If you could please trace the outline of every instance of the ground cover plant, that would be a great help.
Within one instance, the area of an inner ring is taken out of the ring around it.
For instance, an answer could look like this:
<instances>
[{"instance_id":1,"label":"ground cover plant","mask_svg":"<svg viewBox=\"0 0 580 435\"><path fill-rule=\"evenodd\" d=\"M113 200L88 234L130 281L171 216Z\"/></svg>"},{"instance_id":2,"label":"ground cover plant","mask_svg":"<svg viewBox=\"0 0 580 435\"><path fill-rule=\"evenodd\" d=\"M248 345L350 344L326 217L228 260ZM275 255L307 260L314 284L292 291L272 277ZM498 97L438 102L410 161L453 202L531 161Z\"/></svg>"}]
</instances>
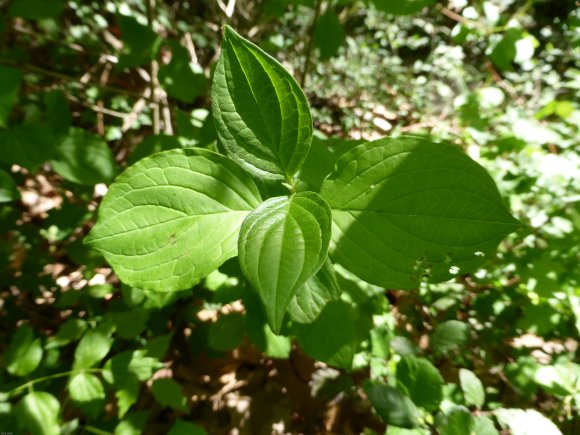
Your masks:
<instances>
[{"instance_id":1,"label":"ground cover plant","mask_svg":"<svg viewBox=\"0 0 580 435\"><path fill-rule=\"evenodd\" d=\"M114 1L103 2L14 0L0 7L0 131L1 321L0 428L12 433L222 433L553 434L578 432L580 401L578 251L578 130L577 11L565 0L556 9L542 2L336 1L196 2Z\"/></svg>"}]
</instances>

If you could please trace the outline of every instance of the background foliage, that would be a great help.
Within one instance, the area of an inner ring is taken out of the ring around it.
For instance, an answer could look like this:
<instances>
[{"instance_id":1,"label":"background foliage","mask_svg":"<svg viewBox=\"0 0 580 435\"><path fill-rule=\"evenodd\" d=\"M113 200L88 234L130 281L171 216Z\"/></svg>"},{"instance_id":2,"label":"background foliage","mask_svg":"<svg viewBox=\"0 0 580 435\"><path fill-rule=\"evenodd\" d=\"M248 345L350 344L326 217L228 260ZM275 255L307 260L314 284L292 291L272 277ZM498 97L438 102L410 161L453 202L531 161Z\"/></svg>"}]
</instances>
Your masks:
<instances>
[{"instance_id":1,"label":"background foliage","mask_svg":"<svg viewBox=\"0 0 580 435\"><path fill-rule=\"evenodd\" d=\"M580 328L579 245L580 160L578 156L579 12L572 0L387 1L383 0L148 1L13 0L0 2L0 365L0 429L17 433L232 433L389 433L490 433L539 434L580 432L580 366L577 362ZM410 133L459 144L492 174L513 214L524 224L476 274L458 276L449 282L404 291L374 287L339 269L338 284L343 294L319 313L302 313L311 325L297 323L277 337L267 328L260 304L240 272L237 260L231 260L190 291L154 294L120 284L101 256L81 242L94 223L96 206L120 170L155 151L181 147L216 147L216 134L210 112L209 87L222 39L221 25L228 24L282 61L303 86L312 107L316 137L300 178L316 190L337 156L364 140Z\"/></svg>"}]
</instances>

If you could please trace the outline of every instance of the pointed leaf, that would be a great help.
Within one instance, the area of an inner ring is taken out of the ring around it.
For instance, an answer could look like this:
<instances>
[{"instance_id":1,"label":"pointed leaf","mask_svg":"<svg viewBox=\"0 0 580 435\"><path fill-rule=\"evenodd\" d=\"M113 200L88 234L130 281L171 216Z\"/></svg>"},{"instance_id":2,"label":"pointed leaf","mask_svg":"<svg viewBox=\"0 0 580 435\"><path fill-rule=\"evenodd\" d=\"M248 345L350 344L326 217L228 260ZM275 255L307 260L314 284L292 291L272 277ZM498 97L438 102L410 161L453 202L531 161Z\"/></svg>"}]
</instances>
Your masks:
<instances>
[{"instance_id":1,"label":"pointed leaf","mask_svg":"<svg viewBox=\"0 0 580 435\"><path fill-rule=\"evenodd\" d=\"M221 54L215 70L211 93L213 113L219 140L233 159L255 176L273 179L288 179L297 172L307 155L312 137L312 119L306 97L294 79L279 62L252 43L243 38L226 25Z\"/></svg>"},{"instance_id":2,"label":"pointed leaf","mask_svg":"<svg viewBox=\"0 0 580 435\"><path fill-rule=\"evenodd\" d=\"M245 172L227 158L211 151L199 149L177 149L162 152L141 160L121 174L111 186L100 207L98 223L85 240L90 245L100 250L122 280L127 284L145 289L161 291L174 291L188 289L237 253L238 232L244 218L259 204L260 196L255 184Z\"/></svg>"},{"instance_id":3,"label":"pointed leaf","mask_svg":"<svg viewBox=\"0 0 580 435\"><path fill-rule=\"evenodd\" d=\"M460 384L464 394L465 400L468 405L475 405L478 409L482 407L485 401L485 391L483 385L477 376L472 371L462 368L459 371Z\"/></svg>"},{"instance_id":4,"label":"pointed leaf","mask_svg":"<svg viewBox=\"0 0 580 435\"><path fill-rule=\"evenodd\" d=\"M313 192L302 192L289 197L275 197L264 202L245 219L240 230L239 245L239 261L244 274L258 293L264 305L269 324L275 333L279 333L287 307L299 288L320 269L326 258L330 236L331 214L329 207L319 195Z\"/></svg>"},{"instance_id":5,"label":"pointed leaf","mask_svg":"<svg viewBox=\"0 0 580 435\"><path fill-rule=\"evenodd\" d=\"M327 259L322 268L301 287L293 298L288 308L288 313L292 320L302 323L310 323L316 319L327 303L340 297L341 290L338 285L332 263Z\"/></svg>"},{"instance_id":6,"label":"pointed leaf","mask_svg":"<svg viewBox=\"0 0 580 435\"><path fill-rule=\"evenodd\" d=\"M346 153L337 161L337 170L324 181L320 192L333 211L333 242L330 249L331 259L370 283L391 288L407 289L416 287L422 278L430 276L432 281L448 280L459 271L463 273L480 265L485 256L492 254L500 240L518 227L518 223L505 208L494 182L484 169L455 147L412 137L384 139L361 145Z\"/></svg>"}]
</instances>

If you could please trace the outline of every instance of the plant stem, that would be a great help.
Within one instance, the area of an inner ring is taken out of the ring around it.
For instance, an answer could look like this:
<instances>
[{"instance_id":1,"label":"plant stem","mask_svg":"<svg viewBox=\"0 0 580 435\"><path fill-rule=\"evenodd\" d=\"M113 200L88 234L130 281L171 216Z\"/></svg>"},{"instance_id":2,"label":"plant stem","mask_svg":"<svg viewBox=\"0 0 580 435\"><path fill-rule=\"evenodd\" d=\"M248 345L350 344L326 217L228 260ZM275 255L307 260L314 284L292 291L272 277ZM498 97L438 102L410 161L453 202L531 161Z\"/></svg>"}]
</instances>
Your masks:
<instances>
[{"instance_id":1,"label":"plant stem","mask_svg":"<svg viewBox=\"0 0 580 435\"><path fill-rule=\"evenodd\" d=\"M153 127L153 133L157 136L160 132L160 107L157 95L157 83L158 65L156 59L152 60L149 68L150 82L150 94L152 101L153 117L152 121ZM154 14L156 7L156 0L146 0L146 4L147 20L149 28L154 32Z\"/></svg>"},{"instance_id":2,"label":"plant stem","mask_svg":"<svg viewBox=\"0 0 580 435\"><path fill-rule=\"evenodd\" d=\"M300 86L304 89L306 79L310 69L312 53L314 44L315 34L316 27L319 19L322 4L322 0L317 0L315 9L315 13L312 24L310 30L309 38L308 43L306 50L306 57L301 78Z\"/></svg>"},{"instance_id":3,"label":"plant stem","mask_svg":"<svg viewBox=\"0 0 580 435\"><path fill-rule=\"evenodd\" d=\"M31 380L20 386L6 393L7 395L11 395L20 391L26 389L32 390L33 385L42 382L63 377L66 377L72 374L77 374L83 372L96 373L100 373L105 370L101 368L95 368L91 369L89 368L87 369L80 369L63 372L50 375L38 378Z\"/></svg>"},{"instance_id":4,"label":"plant stem","mask_svg":"<svg viewBox=\"0 0 580 435\"><path fill-rule=\"evenodd\" d=\"M106 91L140 98L144 97L141 93L107 85L103 85L97 82L82 82L77 78L58 72L49 70L29 64L22 64L5 59L0 59L0 65L2 65L25 70L31 72L40 74L45 76L59 79L65 81L74 83L80 87L85 88L95 87Z\"/></svg>"}]
</instances>

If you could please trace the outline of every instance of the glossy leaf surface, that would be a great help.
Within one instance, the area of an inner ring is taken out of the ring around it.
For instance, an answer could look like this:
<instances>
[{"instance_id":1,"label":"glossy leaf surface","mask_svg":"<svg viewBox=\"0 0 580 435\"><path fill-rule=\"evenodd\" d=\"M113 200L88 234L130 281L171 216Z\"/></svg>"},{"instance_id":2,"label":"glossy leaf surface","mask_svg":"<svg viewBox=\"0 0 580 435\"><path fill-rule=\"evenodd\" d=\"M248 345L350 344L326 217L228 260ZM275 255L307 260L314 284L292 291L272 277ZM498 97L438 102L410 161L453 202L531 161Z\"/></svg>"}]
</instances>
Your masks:
<instances>
[{"instance_id":1,"label":"glossy leaf surface","mask_svg":"<svg viewBox=\"0 0 580 435\"><path fill-rule=\"evenodd\" d=\"M274 332L279 332L287 307L299 288L319 270L326 258L330 237L331 215L329 207L318 194L311 192L302 192L289 197L275 197L264 202L245 219L241 228L239 242L239 261L244 274L258 293L264 305L269 324Z\"/></svg>"},{"instance_id":2,"label":"glossy leaf surface","mask_svg":"<svg viewBox=\"0 0 580 435\"><path fill-rule=\"evenodd\" d=\"M252 43L243 38L226 25L222 51L215 71L211 93L213 113L219 140L233 159L252 174L259 177L271 179L288 179L297 172L306 157L311 143L312 133L312 120L308 103L304 94L294 79L279 62Z\"/></svg>"}]
</instances>

